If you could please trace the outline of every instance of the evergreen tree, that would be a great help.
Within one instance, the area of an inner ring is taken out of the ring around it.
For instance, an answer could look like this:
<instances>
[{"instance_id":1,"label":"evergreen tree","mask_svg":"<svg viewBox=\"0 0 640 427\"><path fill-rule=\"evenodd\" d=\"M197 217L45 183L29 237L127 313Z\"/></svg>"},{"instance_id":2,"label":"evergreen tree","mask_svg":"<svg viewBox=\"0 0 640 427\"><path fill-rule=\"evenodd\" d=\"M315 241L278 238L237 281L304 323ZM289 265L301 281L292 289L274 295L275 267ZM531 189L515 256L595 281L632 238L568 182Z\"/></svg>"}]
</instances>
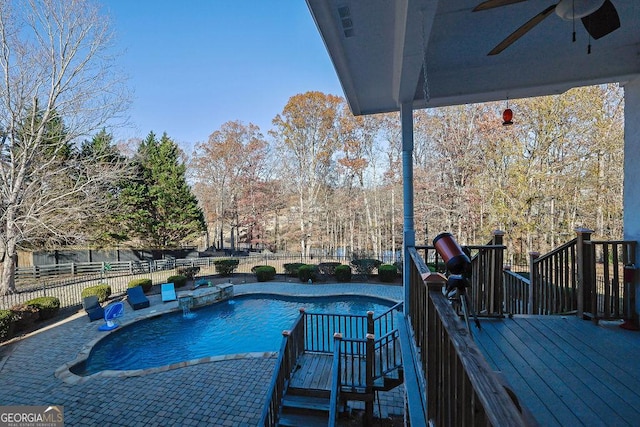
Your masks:
<instances>
[{"instance_id":1,"label":"evergreen tree","mask_svg":"<svg viewBox=\"0 0 640 427\"><path fill-rule=\"evenodd\" d=\"M91 235L90 241L95 245L104 246L128 240L128 236L125 229L123 229L120 223L126 204L121 203L122 190L128 187L132 179L128 174L128 168L124 166L122 175L119 179L112 182L105 182L100 190L109 208L101 215L96 215L89 219L88 225ZM113 136L103 128L90 140L84 141L80 149L79 156L80 162L86 159L95 163L95 167L114 167L125 165L130 162L124 157L113 143Z\"/></svg>"},{"instance_id":2,"label":"evergreen tree","mask_svg":"<svg viewBox=\"0 0 640 427\"><path fill-rule=\"evenodd\" d=\"M137 236L140 241L153 247L168 247L175 246L198 236L205 228L203 214L196 199L187 183L185 174L186 168L181 158L180 148L165 134L158 140L152 131L140 145L135 159L136 177L124 190L121 199L127 205L126 222L133 236Z\"/></svg>"}]
</instances>

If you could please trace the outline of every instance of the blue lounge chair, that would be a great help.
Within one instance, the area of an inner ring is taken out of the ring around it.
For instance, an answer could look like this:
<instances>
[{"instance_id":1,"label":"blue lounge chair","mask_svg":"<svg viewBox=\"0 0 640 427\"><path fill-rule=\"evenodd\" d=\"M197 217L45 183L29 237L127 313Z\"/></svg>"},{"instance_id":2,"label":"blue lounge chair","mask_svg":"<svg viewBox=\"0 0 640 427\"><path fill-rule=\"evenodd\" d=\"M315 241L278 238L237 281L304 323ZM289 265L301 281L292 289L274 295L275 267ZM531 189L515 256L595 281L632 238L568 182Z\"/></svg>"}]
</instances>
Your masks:
<instances>
[{"instance_id":1,"label":"blue lounge chair","mask_svg":"<svg viewBox=\"0 0 640 427\"><path fill-rule=\"evenodd\" d=\"M136 310L144 308L149 307L150 303L147 297L145 296L141 286L137 286L135 287L127 289L127 300L133 309Z\"/></svg>"},{"instance_id":2,"label":"blue lounge chair","mask_svg":"<svg viewBox=\"0 0 640 427\"><path fill-rule=\"evenodd\" d=\"M91 295L83 298L83 307L89 317L90 321L94 321L100 319L102 319L104 315L104 311L102 307L99 302L97 295Z\"/></svg>"},{"instance_id":3,"label":"blue lounge chair","mask_svg":"<svg viewBox=\"0 0 640 427\"><path fill-rule=\"evenodd\" d=\"M162 302L174 301L178 299L177 298L174 283L166 283L161 285L161 288Z\"/></svg>"}]
</instances>

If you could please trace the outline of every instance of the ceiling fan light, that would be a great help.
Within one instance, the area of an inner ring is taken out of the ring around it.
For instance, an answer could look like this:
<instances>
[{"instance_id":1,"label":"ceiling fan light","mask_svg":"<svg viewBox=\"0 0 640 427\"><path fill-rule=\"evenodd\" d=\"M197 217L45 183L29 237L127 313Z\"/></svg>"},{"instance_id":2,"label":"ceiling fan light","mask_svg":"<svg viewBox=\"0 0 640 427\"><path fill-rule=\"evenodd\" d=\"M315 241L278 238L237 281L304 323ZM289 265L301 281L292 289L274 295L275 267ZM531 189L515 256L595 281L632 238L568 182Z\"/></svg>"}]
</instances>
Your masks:
<instances>
[{"instance_id":1,"label":"ceiling fan light","mask_svg":"<svg viewBox=\"0 0 640 427\"><path fill-rule=\"evenodd\" d=\"M569 21L577 18L581 18L589 15L596 11L603 5L605 0L560 0L555 9L556 14L561 18Z\"/></svg>"}]
</instances>

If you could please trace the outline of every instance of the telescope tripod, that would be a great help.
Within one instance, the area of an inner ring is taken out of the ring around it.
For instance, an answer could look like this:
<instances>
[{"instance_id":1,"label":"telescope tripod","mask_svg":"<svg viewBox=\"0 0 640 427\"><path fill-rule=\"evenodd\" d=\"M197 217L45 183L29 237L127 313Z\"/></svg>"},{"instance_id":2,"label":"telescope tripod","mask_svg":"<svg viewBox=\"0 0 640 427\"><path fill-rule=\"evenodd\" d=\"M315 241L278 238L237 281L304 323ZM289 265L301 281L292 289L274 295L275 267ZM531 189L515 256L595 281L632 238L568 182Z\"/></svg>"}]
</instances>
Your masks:
<instances>
[{"instance_id":1,"label":"telescope tripod","mask_svg":"<svg viewBox=\"0 0 640 427\"><path fill-rule=\"evenodd\" d=\"M481 329L481 325L477 316L472 307L469 303L468 296L466 289L470 286L466 278L460 275L450 275L447 281L446 292L449 300L457 312L461 312L466 326L469 332L471 333L469 318L469 314L470 312L478 329Z\"/></svg>"}]
</instances>

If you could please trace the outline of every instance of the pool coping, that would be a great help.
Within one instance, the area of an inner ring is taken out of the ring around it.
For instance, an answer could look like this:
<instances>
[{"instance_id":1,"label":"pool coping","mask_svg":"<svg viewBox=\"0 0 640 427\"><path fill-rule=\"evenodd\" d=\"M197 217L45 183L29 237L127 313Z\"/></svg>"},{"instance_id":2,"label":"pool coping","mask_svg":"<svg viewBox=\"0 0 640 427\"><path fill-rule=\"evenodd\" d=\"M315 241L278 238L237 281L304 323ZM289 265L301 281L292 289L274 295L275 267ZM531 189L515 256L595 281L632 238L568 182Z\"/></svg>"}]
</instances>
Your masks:
<instances>
[{"instance_id":1,"label":"pool coping","mask_svg":"<svg viewBox=\"0 0 640 427\"><path fill-rule=\"evenodd\" d=\"M80 384L98 378L122 378L143 376L200 364L252 358L274 358L278 356L278 351L268 352L250 352L206 357L179 362L164 366L133 370L111 370L101 371L91 375L81 376L73 373L70 369L75 366L86 361L93 347L100 341L121 328L143 320L156 317L181 310L176 301L171 303L151 306L155 309L138 316L133 311L133 317L121 323L119 328L104 332L84 345L75 359L62 365L55 370L54 376L67 384ZM315 298L345 296L363 296L395 303L402 302L397 299L353 291L346 291L342 288L340 293L335 292L323 293L297 293L293 294L289 292L272 290L245 290L239 284L237 289L234 285L234 296L257 295L267 295L302 298ZM279 283L274 282L270 285L278 285Z\"/></svg>"}]
</instances>

